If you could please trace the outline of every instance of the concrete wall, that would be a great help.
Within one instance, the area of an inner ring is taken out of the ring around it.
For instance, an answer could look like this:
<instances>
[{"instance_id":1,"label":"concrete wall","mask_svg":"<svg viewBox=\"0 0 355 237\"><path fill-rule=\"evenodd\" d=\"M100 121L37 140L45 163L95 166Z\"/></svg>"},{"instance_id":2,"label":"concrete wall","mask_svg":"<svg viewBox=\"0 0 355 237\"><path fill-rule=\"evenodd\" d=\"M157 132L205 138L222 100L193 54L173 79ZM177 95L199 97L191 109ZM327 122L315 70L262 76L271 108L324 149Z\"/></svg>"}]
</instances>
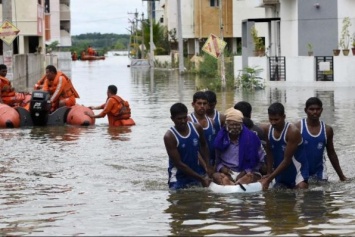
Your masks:
<instances>
[{"instance_id":1,"label":"concrete wall","mask_svg":"<svg viewBox=\"0 0 355 237\"><path fill-rule=\"evenodd\" d=\"M337 9L338 1L330 0L298 0L298 47L298 56L306 56L308 51L307 48L307 44L310 43L313 45L314 56L325 56L332 55L332 50L337 48L338 42L338 28ZM316 7L316 4L319 4L319 7ZM297 35L292 35L295 37Z\"/></svg>"},{"instance_id":2,"label":"concrete wall","mask_svg":"<svg viewBox=\"0 0 355 237\"><path fill-rule=\"evenodd\" d=\"M286 81L288 86L293 85L295 86L308 84L313 86L318 84L324 87L328 86L337 85L344 86L355 85L355 81L354 77L355 73L355 56L341 56L333 57L334 82L328 81L316 81L316 64L315 57L304 56L296 57L286 57ZM256 66L263 69L263 72L259 75L263 78L268 82L274 85L282 85L284 84L278 81L274 82L270 82L269 73L269 65L267 57L248 57L248 63L249 67L254 67ZM241 69L243 68L241 56L234 56L234 75L236 79Z\"/></svg>"}]
</instances>

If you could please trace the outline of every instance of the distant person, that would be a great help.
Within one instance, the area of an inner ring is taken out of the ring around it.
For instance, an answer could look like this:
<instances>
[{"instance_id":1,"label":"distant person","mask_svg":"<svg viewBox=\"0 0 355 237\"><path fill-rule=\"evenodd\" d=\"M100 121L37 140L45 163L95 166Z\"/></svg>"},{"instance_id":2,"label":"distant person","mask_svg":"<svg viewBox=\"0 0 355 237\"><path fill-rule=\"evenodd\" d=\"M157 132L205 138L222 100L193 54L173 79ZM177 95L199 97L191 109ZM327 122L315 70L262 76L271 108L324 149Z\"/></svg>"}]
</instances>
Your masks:
<instances>
[{"instance_id":1,"label":"distant person","mask_svg":"<svg viewBox=\"0 0 355 237\"><path fill-rule=\"evenodd\" d=\"M55 111L58 107L66 106L70 107L76 104L76 98L80 98L77 92L72 84L71 80L62 72L57 70L53 65L48 65L46 68L46 72L42 90L49 92L50 96L51 108L51 112Z\"/></svg>"},{"instance_id":2,"label":"distant person","mask_svg":"<svg viewBox=\"0 0 355 237\"><path fill-rule=\"evenodd\" d=\"M90 109L95 110L103 109L103 111L97 115L93 115L87 112L84 113L92 118L104 118L107 114L109 126L131 126L136 124L131 117L131 111L129 103L117 95L117 87L114 85L109 85L107 91L107 99L105 103L99 106L89 106Z\"/></svg>"},{"instance_id":3,"label":"distant person","mask_svg":"<svg viewBox=\"0 0 355 237\"><path fill-rule=\"evenodd\" d=\"M208 90L209 91L205 91L207 98L208 106L207 104L206 115L212 120L215 130L216 135L223 126L224 126L226 117L224 117L226 116L215 109L217 102L217 98L215 92Z\"/></svg>"},{"instance_id":4,"label":"distant person","mask_svg":"<svg viewBox=\"0 0 355 237\"><path fill-rule=\"evenodd\" d=\"M78 56L75 50L72 54L72 60L75 61L78 59Z\"/></svg>"},{"instance_id":5,"label":"distant person","mask_svg":"<svg viewBox=\"0 0 355 237\"><path fill-rule=\"evenodd\" d=\"M231 181L235 181L237 183L246 184L260 180L262 175L260 174L259 170L264 161L265 153L260 140L257 135L243 124L243 115L240 111L235 109L232 107L225 111L226 119L226 124L221 129L217 135L214 144L216 151L216 171L229 177ZM237 177L233 177L234 174ZM216 177L215 173L213 176Z\"/></svg>"},{"instance_id":6,"label":"distant person","mask_svg":"<svg viewBox=\"0 0 355 237\"><path fill-rule=\"evenodd\" d=\"M95 50L89 45L87 50L87 54L90 56L95 56Z\"/></svg>"},{"instance_id":7,"label":"distant person","mask_svg":"<svg viewBox=\"0 0 355 237\"><path fill-rule=\"evenodd\" d=\"M207 166L200 163L205 161L199 158L199 153L208 160L209 156L208 147L200 124L189 122L187 118L188 110L184 104L180 103L174 103L170 109L171 119L175 125L164 134L164 142L167 153L169 157L169 169L168 167L169 179L168 183L170 189L181 189L193 186L199 186L208 187L211 181L205 174L206 170L200 169Z\"/></svg>"},{"instance_id":8,"label":"distant person","mask_svg":"<svg viewBox=\"0 0 355 237\"><path fill-rule=\"evenodd\" d=\"M325 150L326 150L330 161L340 180L345 182L346 178L343 173L339 163L339 160L334 148L333 138L334 134L332 127L326 124L320 120L321 115L323 111L322 102L319 98L315 97L311 97L306 101L304 110L307 116L307 117L296 123L296 125L301 132L305 145L307 156L309 168L309 172L310 178L313 178L319 181L324 181L328 180L326 164Z\"/></svg>"},{"instance_id":9,"label":"distant person","mask_svg":"<svg viewBox=\"0 0 355 237\"><path fill-rule=\"evenodd\" d=\"M308 188L308 179L309 175L308 168L308 164L303 141L301 134L297 127L291 123L285 122L286 114L285 116L284 106L280 103L277 102L270 105L268 109L268 113L270 125L266 132L268 136L266 149L271 150L267 152L267 157L268 175L260 180L264 190L268 189L269 185L274 178L276 182L275 185L278 187L306 189Z\"/></svg>"}]
</instances>

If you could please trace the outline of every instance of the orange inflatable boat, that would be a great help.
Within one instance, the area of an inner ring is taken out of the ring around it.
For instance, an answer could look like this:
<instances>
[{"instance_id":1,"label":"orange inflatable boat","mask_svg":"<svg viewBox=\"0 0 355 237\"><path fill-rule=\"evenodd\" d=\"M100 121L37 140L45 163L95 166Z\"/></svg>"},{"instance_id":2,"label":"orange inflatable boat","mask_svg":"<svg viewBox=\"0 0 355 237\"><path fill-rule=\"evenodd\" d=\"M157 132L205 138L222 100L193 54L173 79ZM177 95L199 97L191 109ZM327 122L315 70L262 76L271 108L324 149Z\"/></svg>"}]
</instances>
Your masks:
<instances>
[{"instance_id":1,"label":"orange inflatable boat","mask_svg":"<svg viewBox=\"0 0 355 237\"><path fill-rule=\"evenodd\" d=\"M95 119L88 116L83 112L86 111L93 114L93 111L87 107L80 105L75 105L71 107L61 107L56 110L52 113L50 113L51 104L49 99L50 97L48 92L42 91L33 91L32 96L29 103L21 104L25 107L18 106L16 107L12 107L5 104L0 104L0 128L12 128L34 126L61 126L66 124L80 126L89 126L95 124Z\"/></svg>"}]
</instances>

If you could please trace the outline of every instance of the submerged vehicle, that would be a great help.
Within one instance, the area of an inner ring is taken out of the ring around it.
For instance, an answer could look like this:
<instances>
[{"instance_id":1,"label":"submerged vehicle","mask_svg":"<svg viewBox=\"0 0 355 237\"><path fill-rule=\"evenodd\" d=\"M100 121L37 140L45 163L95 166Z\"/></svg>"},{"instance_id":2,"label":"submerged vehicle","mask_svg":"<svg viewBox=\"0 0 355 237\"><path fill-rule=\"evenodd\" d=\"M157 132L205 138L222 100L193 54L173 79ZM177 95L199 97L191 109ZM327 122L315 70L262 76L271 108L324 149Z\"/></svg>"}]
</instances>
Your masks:
<instances>
[{"instance_id":1,"label":"submerged vehicle","mask_svg":"<svg viewBox=\"0 0 355 237\"><path fill-rule=\"evenodd\" d=\"M0 128L12 128L34 126L61 126L67 124L71 125L84 126L95 125L95 119L88 116L83 112L87 111L91 114L94 114L92 110L87 107L80 105L75 105L71 107L64 106L57 109L51 113L50 93L43 91L33 91L30 102L29 109L20 106L16 107L11 107L5 104L0 104Z\"/></svg>"}]
</instances>

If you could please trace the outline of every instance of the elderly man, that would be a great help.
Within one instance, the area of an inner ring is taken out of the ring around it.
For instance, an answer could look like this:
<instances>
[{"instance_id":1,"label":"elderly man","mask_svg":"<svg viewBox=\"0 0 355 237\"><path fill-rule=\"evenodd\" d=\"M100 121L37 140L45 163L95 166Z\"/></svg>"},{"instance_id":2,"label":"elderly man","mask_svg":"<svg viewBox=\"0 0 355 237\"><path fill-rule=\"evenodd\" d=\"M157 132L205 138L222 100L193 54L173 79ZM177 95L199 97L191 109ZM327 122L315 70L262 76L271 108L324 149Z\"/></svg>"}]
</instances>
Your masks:
<instances>
[{"instance_id":1,"label":"elderly man","mask_svg":"<svg viewBox=\"0 0 355 237\"><path fill-rule=\"evenodd\" d=\"M259 171L260 166L263 162L265 156L265 152L263 148L260 140L256 134L248 129L243 123L243 115L240 111L233 108L231 108L225 111L226 121L225 125L218 133L214 143L216 151L216 171L220 172L213 175L215 183L216 182L223 185L231 184L223 182L221 183L216 180L224 180L215 178L220 177L222 173L230 178L229 179L236 183L245 184L255 182L261 178Z\"/></svg>"}]
</instances>

